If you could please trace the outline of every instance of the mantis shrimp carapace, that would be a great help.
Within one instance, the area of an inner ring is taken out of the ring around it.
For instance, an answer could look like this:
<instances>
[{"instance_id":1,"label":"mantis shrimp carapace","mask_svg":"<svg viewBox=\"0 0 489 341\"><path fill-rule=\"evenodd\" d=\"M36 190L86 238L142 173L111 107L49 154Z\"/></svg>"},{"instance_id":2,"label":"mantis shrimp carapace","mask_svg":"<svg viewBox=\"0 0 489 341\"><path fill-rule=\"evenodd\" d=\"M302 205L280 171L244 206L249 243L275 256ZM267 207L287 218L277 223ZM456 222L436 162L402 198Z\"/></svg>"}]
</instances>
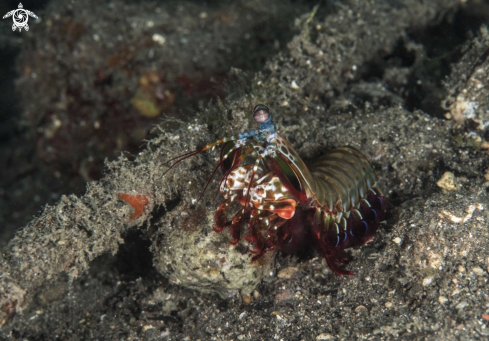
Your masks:
<instances>
[{"instance_id":1,"label":"mantis shrimp carapace","mask_svg":"<svg viewBox=\"0 0 489 341\"><path fill-rule=\"evenodd\" d=\"M244 237L251 245L252 261L256 261L267 252L277 248L292 253L314 243L324 256L331 269L340 276L352 273L340 267L348 261L348 254L343 250L355 246L359 246L371 241L380 222L384 220L387 202L377 185L377 176L372 164L361 152L351 146L344 146L333 150L320 157L308 168L288 141L277 133L269 108L261 104L253 108L253 118L260 128L233 136L223 138L194 151L175 157L165 163L172 163L168 170L187 158L222 144L220 160L211 177L221 168L223 175L220 181L219 189L224 198L215 212L215 231L219 232L229 228L232 239L230 244L239 243L242 228L248 226ZM241 203L241 207L229 221L226 213L233 202ZM250 163L244 162L253 156L255 160ZM210 184L210 179L204 189Z\"/></svg>"}]
</instances>

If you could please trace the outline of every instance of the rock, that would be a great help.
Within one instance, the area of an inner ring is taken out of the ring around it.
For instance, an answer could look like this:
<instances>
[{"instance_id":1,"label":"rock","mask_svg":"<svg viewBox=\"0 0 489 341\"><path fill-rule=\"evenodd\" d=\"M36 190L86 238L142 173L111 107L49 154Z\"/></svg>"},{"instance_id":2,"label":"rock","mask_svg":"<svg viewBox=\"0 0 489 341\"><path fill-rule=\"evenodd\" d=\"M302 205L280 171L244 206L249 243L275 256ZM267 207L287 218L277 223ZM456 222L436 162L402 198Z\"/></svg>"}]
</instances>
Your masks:
<instances>
[{"instance_id":1,"label":"rock","mask_svg":"<svg viewBox=\"0 0 489 341\"><path fill-rule=\"evenodd\" d=\"M445 172L441 178L437 183L437 186L445 190L450 191L456 191L457 189L456 179L453 173L451 172Z\"/></svg>"},{"instance_id":2,"label":"rock","mask_svg":"<svg viewBox=\"0 0 489 341\"><path fill-rule=\"evenodd\" d=\"M268 252L263 258L256 262L251 263L251 256L246 245L233 246L228 243L230 237L228 232L217 233L212 230L214 212L207 212L207 218L208 224L202 224L202 216L199 222L199 226L191 231L182 230L178 225L174 226L168 236L167 247L160 247L154 251L154 264L157 270L169 278L172 283L206 293L218 294L221 298L227 298L240 293L249 297L265 276L269 276L273 266L274 252Z\"/></svg>"}]
</instances>

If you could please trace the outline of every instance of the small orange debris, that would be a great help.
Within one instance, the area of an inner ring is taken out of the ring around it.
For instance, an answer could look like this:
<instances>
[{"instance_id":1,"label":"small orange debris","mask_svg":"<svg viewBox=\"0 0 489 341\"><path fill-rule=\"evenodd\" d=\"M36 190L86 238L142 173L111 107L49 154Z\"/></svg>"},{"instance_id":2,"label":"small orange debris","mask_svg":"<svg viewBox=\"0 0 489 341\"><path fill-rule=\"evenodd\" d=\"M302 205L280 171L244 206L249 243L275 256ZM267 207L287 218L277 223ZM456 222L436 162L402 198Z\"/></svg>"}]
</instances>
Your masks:
<instances>
[{"instance_id":1,"label":"small orange debris","mask_svg":"<svg viewBox=\"0 0 489 341\"><path fill-rule=\"evenodd\" d=\"M484 313L483 315L482 313L482 318L487 321L489 321L489 314Z\"/></svg>"},{"instance_id":2,"label":"small orange debris","mask_svg":"<svg viewBox=\"0 0 489 341\"><path fill-rule=\"evenodd\" d=\"M119 193L119 198L124 201L130 204L134 209L134 213L129 217L129 221L131 221L139 217L143 214L145 205L149 204L149 200L147 196L143 195L135 195L123 193Z\"/></svg>"}]
</instances>

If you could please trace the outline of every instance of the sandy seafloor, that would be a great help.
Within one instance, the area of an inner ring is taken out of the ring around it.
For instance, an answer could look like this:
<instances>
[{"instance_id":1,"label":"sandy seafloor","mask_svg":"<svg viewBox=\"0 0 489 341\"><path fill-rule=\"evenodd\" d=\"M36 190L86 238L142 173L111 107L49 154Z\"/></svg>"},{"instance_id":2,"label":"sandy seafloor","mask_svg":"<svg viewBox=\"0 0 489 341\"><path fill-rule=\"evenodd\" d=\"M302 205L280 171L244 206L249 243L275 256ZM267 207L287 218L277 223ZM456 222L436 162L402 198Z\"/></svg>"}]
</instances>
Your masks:
<instances>
[{"instance_id":1,"label":"sandy seafloor","mask_svg":"<svg viewBox=\"0 0 489 341\"><path fill-rule=\"evenodd\" d=\"M489 20L489 2L480 0L312 1L193 1L163 2L97 1L75 2L53 0L40 5L22 4L41 18L29 20L30 31L12 32L10 19L3 19L0 28L2 87L0 126L0 221L3 250L0 272L0 338L18 340L480 340L488 339L489 217L489 82L489 34L484 25ZM250 108L259 102L270 106L280 134L288 139L307 163L335 147L348 144L358 148L372 161L379 177L379 185L391 204L385 221L372 242L351 251L353 259L346 267L354 271L352 276L336 276L312 246L296 256L277 252L257 264L249 264L245 243L233 248L226 233L213 233L212 215L221 199L212 200L218 183L214 181L202 199L196 202L218 158L217 150L193 158L163 177L166 159L226 136L253 129ZM131 208L117 197L119 193L143 194L149 199L142 216L130 222ZM17 4L1 4L2 13L15 8Z\"/></svg>"}]
</instances>

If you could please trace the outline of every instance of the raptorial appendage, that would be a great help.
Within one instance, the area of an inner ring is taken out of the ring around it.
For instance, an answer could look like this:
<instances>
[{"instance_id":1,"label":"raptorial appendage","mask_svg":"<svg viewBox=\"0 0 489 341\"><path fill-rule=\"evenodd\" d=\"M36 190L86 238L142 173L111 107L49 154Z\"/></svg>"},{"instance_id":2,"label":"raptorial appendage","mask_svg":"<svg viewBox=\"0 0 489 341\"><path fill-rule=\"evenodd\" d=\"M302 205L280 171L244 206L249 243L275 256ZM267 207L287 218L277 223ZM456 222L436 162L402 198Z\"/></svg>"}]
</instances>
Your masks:
<instances>
[{"instance_id":1,"label":"raptorial appendage","mask_svg":"<svg viewBox=\"0 0 489 341\"><path fill-rule=\"evenodd\" d=\"M363 154L355 148L346 146L338 148L320 157L309 169L287 140L277 134L269 109L263 105L256 105L253 111L253 117L260 125L259 129L225 138L210 144L196 151L185 154L170 160L174 162L169 169L189 157L223 143L220 160L212 175L220 168L223 174L219 187L224 200L219 206L215 214L215 231L220 232L229 227L233 244L239 243L242 228L247 224L247 233L243 236L251 245L250 252L254 254L251 261L256 261L267 252L278 247L286 252L295 252L313 242L325 257L329 266L338 274L343 275L352 273L341 268L349 259L345 249L365 244L372 239L380 222L384 220L387 207L386 199L377 186L377 178L373 166ZM242 206L229 221L226 213L235 201ZM245 163L249 159L254 162Z\"/></svg>"}]
</instances>

